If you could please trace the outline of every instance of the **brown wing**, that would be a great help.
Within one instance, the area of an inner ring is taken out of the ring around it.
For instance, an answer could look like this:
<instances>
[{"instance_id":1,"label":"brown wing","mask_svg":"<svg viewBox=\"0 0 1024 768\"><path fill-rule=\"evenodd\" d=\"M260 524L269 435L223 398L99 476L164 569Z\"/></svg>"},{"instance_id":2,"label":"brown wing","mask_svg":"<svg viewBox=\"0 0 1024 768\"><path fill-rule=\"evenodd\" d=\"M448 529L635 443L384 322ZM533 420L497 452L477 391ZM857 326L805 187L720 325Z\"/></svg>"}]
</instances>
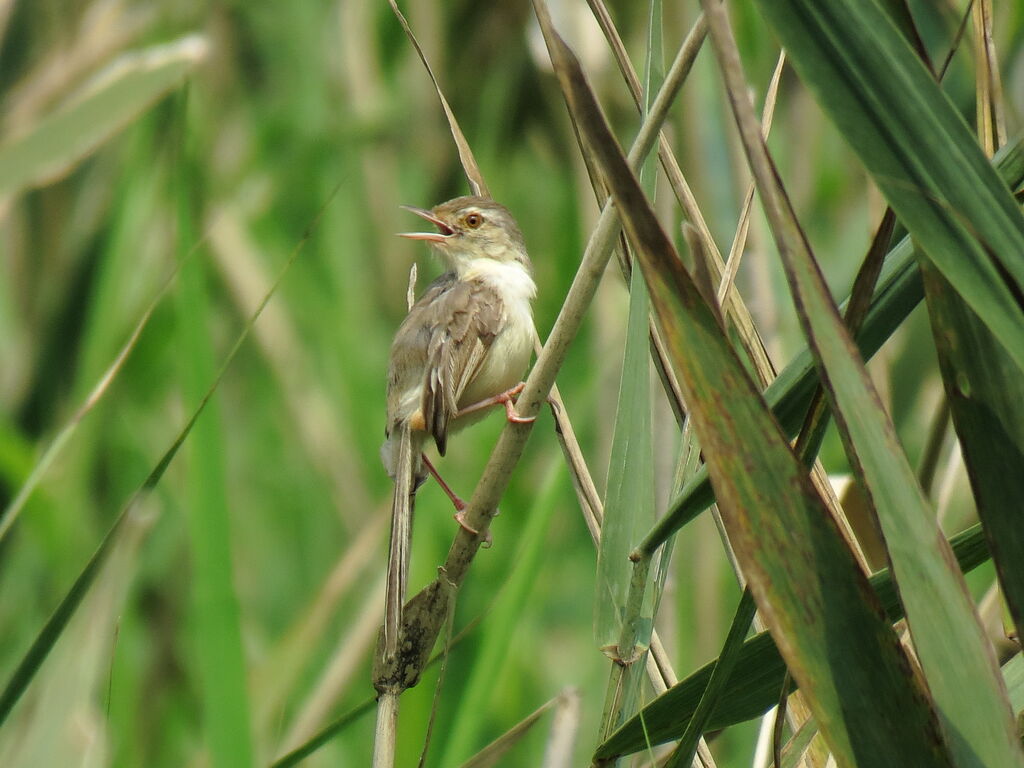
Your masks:
<instances>
[{"instance_id":1,"label":"brown wing","mask_svg":"<svg viewBox=\"0 0 1024 768\"><path fill-rule=\"evenodd\" d=\"M387 433L391 433L397 423L410 418L421 405L422 394L428 350L434 330L433 307L434 301L451 289L457 279L454 273L445 273L435 280L413 306L396 333L390 351L387 387L387 404L388 408Z\"/></svg>"},{"instance_id":2,"label":"brown wing","mask_svg":"<svg viewBox=\"0 0 1024 768\"><path fill-rule=\"evenodd\" d=\"M399 419L411 417L412 413L401 413L400 401L403 393L422 386L420 406L426 429L434 438L440 453L445 454L449 423L456 413L461 395L476 375L498 331L503 309L499 295L481 281L460 281L451 272L436 280L414 306L396 336L392 349L389 373L389 427Z\"/></svg>"}]
</instances>

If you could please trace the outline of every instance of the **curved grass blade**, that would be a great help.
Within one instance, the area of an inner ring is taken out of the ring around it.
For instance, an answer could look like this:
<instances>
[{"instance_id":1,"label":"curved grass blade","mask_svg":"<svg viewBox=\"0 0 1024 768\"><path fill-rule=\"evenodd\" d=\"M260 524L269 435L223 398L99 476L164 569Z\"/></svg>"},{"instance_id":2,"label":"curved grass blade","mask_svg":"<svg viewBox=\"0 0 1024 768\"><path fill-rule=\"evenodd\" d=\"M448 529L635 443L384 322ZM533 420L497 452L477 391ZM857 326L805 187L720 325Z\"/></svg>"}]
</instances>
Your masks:
<instances>
[{"instance_id":1,"label":"curved grass blade","mask_svg":"<svg viewBox=\"0 0 1024 768\"><path fill-rule=\"evenodd\" d=\"M747 640L743 645L734 669L718 702L704 727L704 732L719 730L760 716L778 702L787 667L768 632L762 632ZM643 750L650 744L658 744L682 737L705 690L717 663L717 659L703 666L647 705L642 712L630 719L596 749L595 758L606 759ZM950 545L960 567L966 574L990 558L981 525L975 525L950 539ZM891 623L903 618L903 610L890 571L885 569L872 575L869 581Z\"/></svg>"},{"instance_id":2,"label":"curved grass blade","mask_svg":"<svg viewBox=\"0 0 1024 768\"><path fill-rule=\"evenodd\" d=\"M205 39L197 35L191 35L177 41L122 56L103 71L62 109L40 120L30 132L5 144L0 151L0 198L5 198L26 187L54 181L68 172L80 161L180 83L187 73L204 58L207 48Z\"/></svg>"},{"instance_id":3,"label":"curved grass blade","mask_svg":"<svg viewBox=\"0 0 1024 768\"><path fill-rule=\"evenodd\" d=\"M340 187L340 182L331 193L282 267L267 293L251 315L223 361L209 387L182 429L137 490L133 493L117 516L95 552L36 637L0 693L0 726L5 722L12 709L32 680L88 591L118 538L124 523L131 514L157 485L193 428L249 334L253 326L276 291Z\"/></svg>"},{"instance_id":4,"label":"curved grass blade","mask_svg":"<svg viewBox=\"0 0 1024 768\"><path fill-rule=\"evenodd\" d=\"M840 764L853 765L871 755L891 765L946 765L947 761L926 695L913 677L897 639L845 542L732 348L709 305L684 269L667 236L661 229L606 122L574 55L553 31L543 1L535 0L535 10L551 46L553 62L569 106L601 165L637 254L712 476L727 529L755 597Z\"/></svg>"},{"instance_id":5,"label":"curved grass blade","mask_svg":"<svg viewBox=\"0 0 1024 768\"><path fill-rule=\"evenodd\" d=\"M756 608L751 591L747 588L743 591L721 653L715 661L705 689L674 752L665 764L663 768L684 768L692 763L699 740L707 728L707 724L717 705L742 651L744 639L754 618Z\"/></svg>"}]
</instances>

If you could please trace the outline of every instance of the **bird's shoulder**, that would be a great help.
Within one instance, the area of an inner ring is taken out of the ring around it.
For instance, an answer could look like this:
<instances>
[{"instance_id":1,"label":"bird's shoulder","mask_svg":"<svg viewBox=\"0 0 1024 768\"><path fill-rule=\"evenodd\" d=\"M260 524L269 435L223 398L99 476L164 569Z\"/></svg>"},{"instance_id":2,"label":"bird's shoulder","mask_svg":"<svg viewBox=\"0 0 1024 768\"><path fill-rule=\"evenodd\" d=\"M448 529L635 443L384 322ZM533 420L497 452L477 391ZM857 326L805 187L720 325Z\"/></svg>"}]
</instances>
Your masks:
<instances>
[{"instance_id":1,"label":"bird's shoulder","mask_svg":"<svg viewBox=\"0 0 1024 768\"><path fill-rule=\"evenodd\" d=\"M487 343L499 330L504 305L500 292L487 280L475 278L461 279L454 273L449 272L436 279L413 306L403 325L411 329L418 329L432 336L439 334L459 343L472 334Z\"/></svg>"}]
</instances>

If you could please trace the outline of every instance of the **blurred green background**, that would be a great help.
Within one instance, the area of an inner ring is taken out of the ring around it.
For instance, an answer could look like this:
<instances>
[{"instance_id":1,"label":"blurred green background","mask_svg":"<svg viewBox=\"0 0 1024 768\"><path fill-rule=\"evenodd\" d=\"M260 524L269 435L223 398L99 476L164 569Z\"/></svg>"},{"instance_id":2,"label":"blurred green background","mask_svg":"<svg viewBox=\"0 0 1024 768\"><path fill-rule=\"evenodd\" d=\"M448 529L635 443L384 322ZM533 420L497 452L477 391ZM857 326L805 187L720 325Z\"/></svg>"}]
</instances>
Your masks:
<instances>
[{"instance_id":1,"label":"blurred green background","mask_svg":"<svg viewBox=\"0 0 1024 768\"><path fill-rule=\"evenodd\" d=\"M0 732L0 765L181 766L266 764L372 694L369 665L382 607L390 485L377 457L384 421L384 376L390 338L404 316L409 267L418 261L420 288L440 271L423 246L393 237L417 221L398 205L428 206L468 191L433 87L385 2L306 0L290 3L0 1L0 295L0 504L10 503L41 454L100 379L169 275L174 278L119 375L72 435L0 546L0 676L7 679L124 504L181 430L290 252L303 248L157 490L133 516L97 583ZM608 667L591 633L595 555L546 412L540 419L492 529L496 544L478 557L458 602L454 628L485 618L451 653L427 765L457 765L568 685L581 692L580 764L594 745ZM496 198L511 208L525 232L540 288L535 310L542 339L555 321L598 209L528 4L425 1L406 9ZM861 167L792 73L785 73L770 146L835 294L846 295L884 206ZM668 134L719 246L727 253L748 179L709 50L703 50L669 120ZM739 592L711 519L705 516L679 536L658 626L681 677L717 654ZM612 267L557 382L599 488L607 469L628 299L621 275ZM926 320L920 310L870 364L913 462L918 459L942 390ZM738 282L779 369L803 344L767 230L757 213ZM629 143L639 123L632 102L584 2L552 3L556 23L579 53L622 140ZM110 126L112 110L85 110L67 132L44 135L43 164L15 185L13 168L32 159L18 144L142 62L182 70ZM418 496L410 589L434 577L455 532L449 503L430 483ZM1011 3L996 8L997 42L1013 134L1024 106L1024 9ZM493 417L454 440L441 470L463 496L472 492L503 422ZM759 105L778 52L777 44L751 6L737 2L732 16ZM436 668L403 698L399 764L412 765L423 742L438 673ZM974 520L961 465L946 445L934 497L949 531ZM364 716L307 760L309 766L368 764L373 716ZM667 499L679 434L659 391L654 422L660 505ZM923 34L936 59L947 49L963 9L950 3L919 9ZM647 4L617 3L612 14L640 71L647 32ZM757 725L751 722L711 742L719 766L750 765ZM946 89L973 120L973 75L968 50L955 59ZM696 4L667 3L661 33L672 56L696 15ZM544 720L508 758L508 765L537 764L548 728ZM830 434L822 456L830 473L847 471L839 441ZM679 238L679 210L664 204L664 225ZM981 592L992 578L984 567L971 577Z\"/></svg>"}]
</instances>

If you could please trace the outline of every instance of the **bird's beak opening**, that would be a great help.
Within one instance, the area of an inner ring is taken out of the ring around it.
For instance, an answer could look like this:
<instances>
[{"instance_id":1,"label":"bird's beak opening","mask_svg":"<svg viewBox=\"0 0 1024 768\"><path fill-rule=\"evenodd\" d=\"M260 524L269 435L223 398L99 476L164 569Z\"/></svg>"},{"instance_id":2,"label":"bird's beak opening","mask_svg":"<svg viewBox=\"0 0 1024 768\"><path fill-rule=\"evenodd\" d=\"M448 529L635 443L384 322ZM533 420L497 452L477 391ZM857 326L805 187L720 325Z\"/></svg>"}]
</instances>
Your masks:
<instances>
[{"instance_id":1,"label":"bird's beak opening","mask_svg":"<svg viewBox=\"0 0 1024 768\"><path fill-rule=\"evenodd\" d=\"M420 232L398 233L398 236L409 239L420 240L443 244L457 233L446 223L442 220L434 215L431 211L425 209L403 205L402 208L411 212L434 224L438 228L439 232Z\"/></svg>"}]
</instances>

